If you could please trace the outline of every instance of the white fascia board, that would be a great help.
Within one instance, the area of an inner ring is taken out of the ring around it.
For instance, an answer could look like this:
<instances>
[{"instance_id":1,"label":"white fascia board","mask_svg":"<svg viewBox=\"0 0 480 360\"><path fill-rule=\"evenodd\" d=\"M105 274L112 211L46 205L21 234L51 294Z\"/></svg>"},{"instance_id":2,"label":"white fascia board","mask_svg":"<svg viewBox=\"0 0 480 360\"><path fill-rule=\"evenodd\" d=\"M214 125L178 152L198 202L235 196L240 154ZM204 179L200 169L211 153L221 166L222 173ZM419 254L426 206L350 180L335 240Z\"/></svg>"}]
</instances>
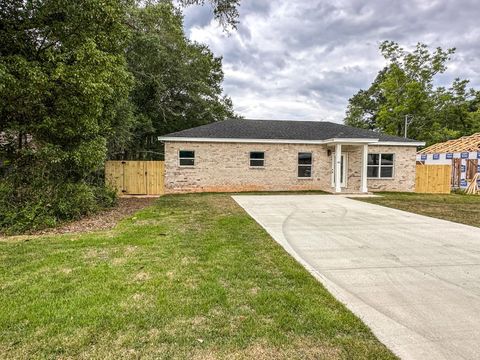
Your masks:
<instances>
[{"instance_id":1,"label":"white fascia board","mask_svg":"<svg viewBox=\"0 0 480 360\"><path fill-rule=\"evenodd\" d=\"M323 140L294 140L272 139L254 139L232 138L201 138L179 137L159 137L158 140L161 141L184 142L203 142L234 143L287 143L310 144L323 144L326 142Z\"/></svg>"},{"instance_id":2,"label":"white fascia board","mask_svg":"<svg viewBox=\"0 0 480 360\"><path fill-rule=\"evenodd\" d=\"M327 143L331 143L338 144L336 143L345 144L373 144L377 144L379 140L380 139L364 138L331 138L333 139L328 139L324 141Z\"/></svg>"},{"instance_id":3,"label":"white fascia board","mask_svg":"<svg viewBox=\"0 0 480 360\"><path fill-rule=\"evenodd\" d=\"M334 144L339 143L348 145L349 144L389 145L392 146L423 146L426 144L422 142L412 142L408 143L400 142L380 142L379 139L361 138L334 138L323 140L308 140L286 139L255 139L233 138L210 138L188 137L165 137L161 136L157 138L160 141L185 142L192 142L237 143L273 143L296 144Z\"/></svg>"},{"instance_id":4,"label":"white fascia board","mask_svg":"<svg viewBox=\"0 0 480 360\"><path fill-rule=\"evenodd\" d=\"M342 139L334 138L336 139L316 140L309 140L287 139L255 139L233 138L208 138L174 137L158 137L159 142L160 141L187 142L218 142L223 143L227 142L232 143L278 143L301 144L320 144L343 143L343 144L352 143L364 144L377 143L379 139L360 139L356 138L348 139L349 138Z\"/></svg>"},{"instance_id":5,"label":"white fascia board","mask_svg":"<svg viewBox=\"0 0 480 360\"><path fill-rule=\"evenodd\" d=\"M424 142L397 142L380 141L374 145L394 146L413 146L417 147L421 146L425 146L426 143Z\"/></svg>"}]
</instances>

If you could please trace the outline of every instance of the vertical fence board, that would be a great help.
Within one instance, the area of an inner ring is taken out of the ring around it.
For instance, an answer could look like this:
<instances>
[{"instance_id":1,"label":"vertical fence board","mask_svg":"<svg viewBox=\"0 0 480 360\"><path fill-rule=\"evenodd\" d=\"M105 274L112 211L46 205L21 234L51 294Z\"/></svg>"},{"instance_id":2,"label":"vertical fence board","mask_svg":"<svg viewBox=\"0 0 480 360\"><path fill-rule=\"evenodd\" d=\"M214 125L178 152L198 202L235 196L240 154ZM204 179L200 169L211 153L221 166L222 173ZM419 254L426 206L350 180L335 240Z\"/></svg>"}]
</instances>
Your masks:
<instances>
[{"instance_id":1,"label":"vertical fence board","mask_svg":"<svg viewBox=\"0 0 480 360\"><path fill-rule=\"evenodd\" d=\"M418 193L442 193L446 194L450 193L451 187L451 165L416 165L416 182L415 191Z\"/></svg>"},{"instance_id":2,"label":"vertical fence board","mask_svg":"<svg viewBox=\"0 0 480 360\"><path fill-rule=\"evenodd\" d=\"M160 195L164 193L164 161L107 161L105 165L105 179L107 184L115 189L119 195Z\"/></svg>"},{"instance_id":3,"label":"vertical fence board","mask_svg":"<svg viewBox=\"0 0 480 360\"><path fill-rule=\"evenodd\" d=\"M146 188L147 194L151 195L162 194L164 185L164 161L149 161L145 162L146 168Z\"/></svg>"},{"instance_id":4,"label":"vertical fence board","mask_svg":"<svg viewBox=\"0 0 480 360\"><path fill-rule=\"evenodd\" d=\"M121 161L107 161L105 164L105 176L106 184L116 190L117 194L121 195L124 187L123 180L124 180L123 171L123 165Z\"/></svg>"},{"instance_id":5,"label":"vertical fence board","mask_svg":"<svg viewBox=\"0 0 480 360\"><path fill-rule=\"evenodd\" d=\"M146 195L146 186L145 165L143 161L129 161L124 163L124 193L128 194L137 195Z\"/></svg>"}]
</instances>

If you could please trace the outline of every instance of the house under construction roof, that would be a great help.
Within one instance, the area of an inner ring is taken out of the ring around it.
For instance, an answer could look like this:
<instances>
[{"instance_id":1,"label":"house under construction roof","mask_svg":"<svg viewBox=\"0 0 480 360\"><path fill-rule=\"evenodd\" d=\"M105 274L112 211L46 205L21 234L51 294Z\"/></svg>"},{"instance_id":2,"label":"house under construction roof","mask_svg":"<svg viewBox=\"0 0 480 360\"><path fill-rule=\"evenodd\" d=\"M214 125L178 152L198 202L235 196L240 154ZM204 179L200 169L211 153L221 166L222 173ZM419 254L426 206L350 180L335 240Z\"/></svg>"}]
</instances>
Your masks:
<instances>
[{"instance_id":1,"label":"house under construction roof","mask_svg":"<svg viewBox=\"0 0 480 360\"><path fill-rule=\"evenodd\" d=\"M480 132L469 136L464 136L460 138L452 140L447 141L442 143L437 143L419 151L418 153L421 154L447 153L470 152L480 151Z\"/></svg>"}]
</instances>

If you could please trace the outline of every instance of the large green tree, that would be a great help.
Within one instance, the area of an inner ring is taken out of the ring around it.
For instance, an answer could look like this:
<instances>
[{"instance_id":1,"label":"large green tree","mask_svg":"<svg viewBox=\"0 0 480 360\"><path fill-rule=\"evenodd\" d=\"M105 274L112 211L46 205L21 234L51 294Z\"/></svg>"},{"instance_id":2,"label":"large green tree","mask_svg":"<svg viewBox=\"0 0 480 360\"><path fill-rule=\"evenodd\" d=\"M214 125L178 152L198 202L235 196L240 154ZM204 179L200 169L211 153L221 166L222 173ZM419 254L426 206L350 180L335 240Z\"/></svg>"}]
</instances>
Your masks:
<instances>
[{"instance_id":1,"label":"large green tree","mask_svg":"<svg viewBox=\"0 0 480 360\"><path fill-rule=\"evenodd\" d=\"M16 151L7 153L8 159L14 161L25 154L39 161L48 161L56 170L68 167L70 177L82 176L96 167L105 156L106 140L111 123L120 105L128 99L131 77L127 70L123 52L128 33L124 25L128 3L116 0L95 0L76 2L61 0L35 1L9 0L0 15L1 27L0 34L1 50L0 55L1 82L0 105L1 131L8 136L16 138Z\"/></svg>"},{"instance_id":2,"label":"large green tree","mask_svg":"<svg viewBox=\"0 0 480 360\"><path fill-rule=\"evenodd\" d=\"M187 111L186 107L172 105L175 101L181 103L185 95L189 100L197 96L203 99L211 93L203 88L208 82L204 78L215 79L209 87L214 88L221 82L220 62L202 45L182 44L180 13L172 8L171 1L99 0L3 0L0 13L0 228L10 227L15 231L38 226L53 225L58 220L74 218L95 210L113 201L112 194L105 189L100 175L108 148L120 148L142 125L146 132L151 131L154 108ZM236 0L212 0L207 2L213 7L215 15L222 23L236 25ZM182 96L172 96L173 100L163 97L168 93L175 95L176 81L194 76L189 84L179 89ZM202 102L190 100L191 112L209 109ZM149 87L158 85L163 91L152 90L153 98L141 93ZM179 70L172 67L172 55L179 61ZM170 79L165 73L173 69L179 74ZM190 61L198 71L197 75L186 66ZM205 2L187 0L180 3L187 5ZM209 121L218 119L198 111ZM184 51L174 51L176 46L185 46ZM177 117L179 122L192 117ZM143 69L149 73L142 77ZM148 46L154 47L149 54ZM140 64L133 61L150 62Z\"/></svg>"},{"instance_id":3,"label":"large green tree","mask_svg":"<svg viewBox=\"0 0 480 360\"><path fill-rule=\"evenodd\" d=\"M100 169L106 156L108 138L112 131L112 127L120 112L126 112L124 117L127 122L130 117L127 104L133 78L127 70L124 51L130 33L125 25L129 8L132 4L126 0L87 0L79 2L64 0L8 0L3 2L0 18L0 118L1 150L2 162L10 164L0 184L0 226L12 226L17 229L25 227L48 224L52 225L59 219L68 219L92 211L112 201L101 184L95 184L93 177L96 170Z\"/></svg>"},{"instance_id":4,"label":"large green tree","mask_svg":"<svg viewBox=\"0 0 480 360\"><path fill-rule=\"evenodd\" d=\"M444 50L440 48L430 51L426 45L419 43L412 52L406 51L396 43L391 41L385 41L380 46L380 50L383 56L387 61L387 66L381 70L368 90L361 90L350 99L346 114L345 123L349 125L378 130L394 135L403 136L405 131L405 118L409 121L408 136L431 143L474 132L478 129L478 116L471 115L478 109L478 92L467 88L468 81L456 79L450 88L434 87L435 77L446 70L446 65L455 49Z\"/></svg>"},{"instance_id":5,"label":"large green tree","mask_svg":"<svg viewBox=\"0 0 480 360\"><path fill-rule=\"evenodd\" d=\"M223 75L221 59L214 56L206 46L187 40L183 30L183 20L180 11L167 1L135 9L130 20L134 30L126 50L128 67L134 78L134 85L131 95L136 120L130 141L124 146L114 146L111 150L111 156L125 158L162 158L162 145L156 140L159 135L220 120L234 116L230 99L224 96L222 87Z\"/></svg>"}]
</instances>

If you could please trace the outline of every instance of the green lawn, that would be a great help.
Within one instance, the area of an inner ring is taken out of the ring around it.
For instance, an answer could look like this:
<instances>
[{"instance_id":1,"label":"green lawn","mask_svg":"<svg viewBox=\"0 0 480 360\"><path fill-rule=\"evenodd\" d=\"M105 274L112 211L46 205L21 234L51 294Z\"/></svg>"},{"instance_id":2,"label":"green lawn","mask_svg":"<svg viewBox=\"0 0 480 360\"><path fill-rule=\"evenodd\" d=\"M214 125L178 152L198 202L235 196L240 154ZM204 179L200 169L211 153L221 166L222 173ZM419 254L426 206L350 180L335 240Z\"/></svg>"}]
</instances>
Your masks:
<instances>
[{"instance_id":1,"label":"green lawn","mask_svg":"<svg viewBox=\"0 0 480 360\"><path fill-rule=\"evenodd\" d=\"M86 358L245 359L346 359L389 359L395 357L372 334L366 326L335 299L279 246L226 194L163 196L155 205L124 221L112 231L86 234L0 240L0 358Z\"/></svg>"},{"instance_id":2,"label":"green lawn","mask_svg":"<svg viewBox=\"0 0 480 360\"><path fill-rule=\"evenodd\" d=\"M429 216L452 221L469 225L480 227L480 196L474 195L451 194L447 195L420 194L410 193L381 193L382 197L374 198L355 198L358 200L385 206Z\"/></svg>"}]
</instances>

